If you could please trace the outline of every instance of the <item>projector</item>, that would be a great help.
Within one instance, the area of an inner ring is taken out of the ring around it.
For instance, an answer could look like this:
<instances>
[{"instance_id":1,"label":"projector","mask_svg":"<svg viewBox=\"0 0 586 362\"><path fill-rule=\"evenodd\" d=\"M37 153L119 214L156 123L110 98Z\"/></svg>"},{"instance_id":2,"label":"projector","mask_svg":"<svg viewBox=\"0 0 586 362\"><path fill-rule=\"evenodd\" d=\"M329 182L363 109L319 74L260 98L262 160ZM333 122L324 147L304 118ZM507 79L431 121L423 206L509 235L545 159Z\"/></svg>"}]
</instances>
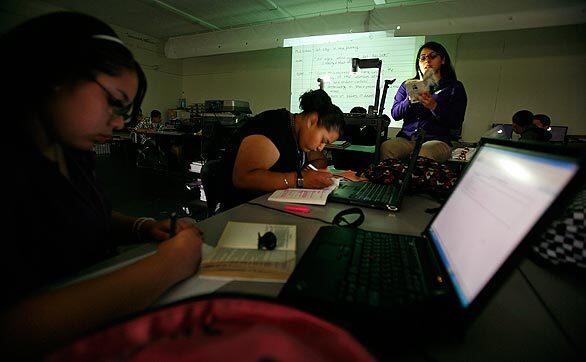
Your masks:
<instances>
[{"instance_id":1,"label":"projector","mask_svg":"<svg viewBox=\"0 0 586 362\"><path fill-rule=\"evenodd\" d=\"M205 100L205 111L213 113L216 112L226 112L243 113L250 114L252 113L249 106L249 102L245 101L237 100Z\"/></svg>"}]
</instances>

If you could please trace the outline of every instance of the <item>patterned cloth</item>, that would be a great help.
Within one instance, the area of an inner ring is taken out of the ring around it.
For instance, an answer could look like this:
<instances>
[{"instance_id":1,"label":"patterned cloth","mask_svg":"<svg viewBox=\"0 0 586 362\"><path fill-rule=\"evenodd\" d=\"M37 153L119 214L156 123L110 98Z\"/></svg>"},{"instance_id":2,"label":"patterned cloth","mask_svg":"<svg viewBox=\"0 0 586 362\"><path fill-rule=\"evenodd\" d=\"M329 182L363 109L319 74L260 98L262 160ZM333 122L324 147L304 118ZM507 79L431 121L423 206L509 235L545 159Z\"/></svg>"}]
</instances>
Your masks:
<instances>
[{"instance_id":1,"label":"patterned cloth","mask_svg":"<svg viewBox=\"0 0 586 362\"><path fill-rule=\"evenodd\" d=\"M445 164L441 164L429 158L418 156L409 187L410 192L426 193L439 198L445 198L450 194L460 175L460 173L453 170ZM408 167L408 163L397 159L387 159L382 161L377 165L370 165L362 174L372 182L393 185L399 187L403 180Z\"/></svg>"},{"instance_id":2,"label":"patterned cloth","mask_svg":"<svg viewBox=\"0 0 586 362\"><path fill-rule=\"evenodd\" d=\"M585 219L586 207L586 189L583 189L575 198L563 214L549 226L543 234L538 242L532 247L537 256L554 265L572 265L582 269L586 267L586 250L585 246L586 232L586 223Z\"/></svg>"},{"instance_id":3,"label":"patterned cloth","mask_svg":"<svg viewBox=\"0 0 586 362\"><path fill-rule=\"evenodd\" d=\"M150 117L147 117L139 123L137 124L136 129L144 129L163 130L165 127L165 122L155 123L152 122Z\"/></svg>"}]
</instances>

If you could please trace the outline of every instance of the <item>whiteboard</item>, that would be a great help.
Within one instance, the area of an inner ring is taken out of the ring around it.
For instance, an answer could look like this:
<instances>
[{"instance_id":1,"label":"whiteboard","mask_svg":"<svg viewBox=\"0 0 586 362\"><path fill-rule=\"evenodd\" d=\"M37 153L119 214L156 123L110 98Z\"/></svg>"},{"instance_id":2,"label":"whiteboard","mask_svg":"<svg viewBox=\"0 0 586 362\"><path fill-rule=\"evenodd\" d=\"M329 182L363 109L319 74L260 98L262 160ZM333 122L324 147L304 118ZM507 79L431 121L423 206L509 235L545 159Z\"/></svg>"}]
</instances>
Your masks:
<instances>
[{"instance_id":1,"label":"whiteboard","mask_svg":"<svg viewBox=\"0 0 586 362\"><path fill-rule=\"evenodd\" d=\"M368 109L368 105L374 105L374 98L378 69L359 69L355 74L351 70L352 58L378 58L382 60L380 91L381 98L385 79L396 79L395 83L390 86L387 92L384 113L391 117L390 112L395 94L403 81L412 78L415 74L415 61L418 49L425 42L425 37L406 37L378 36L372 34L366 38L362 32L362 37L358 39L332 42L328 43L292 46L291 87L291 99L290 108L292 112L300 112L299 105L299 97L306 91L320 88L316 78L324 78L324 89L330 96L334 104L340 107L343 112L348 112L357 105ZM390 127L401 127L402 122L392 122Z\"/></svg>"}]
</instances>

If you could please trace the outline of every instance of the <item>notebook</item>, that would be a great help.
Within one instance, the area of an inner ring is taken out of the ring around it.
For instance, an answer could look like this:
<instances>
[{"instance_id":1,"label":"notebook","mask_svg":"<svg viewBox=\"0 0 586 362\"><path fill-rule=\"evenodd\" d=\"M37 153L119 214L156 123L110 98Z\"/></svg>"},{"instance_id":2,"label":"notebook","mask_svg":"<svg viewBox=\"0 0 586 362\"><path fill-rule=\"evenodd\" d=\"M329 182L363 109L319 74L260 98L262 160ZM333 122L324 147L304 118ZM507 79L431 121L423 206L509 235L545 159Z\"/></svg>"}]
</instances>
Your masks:
<instances>
[{"instance_id":1,"label":"notebook","mask_svg":"<svg viewBox=\"0 0 586 362\"><path fill-rule=\"evenodd\" d=\"M368 182L349 182L341 181L338 187L329 195L328 200L343 203L374 208L392 211L399 211L403 197L408 187L425 135L425 131L420 131L416 140L415 146L410 156L409 163L400 187L392 186L394 185L379 184Z\"/></svg>"},{"instance_id":2,"label":"notebook","mask_svg":"<svg viewBox=\"0 0 586 362\"><path fill-rule=\"evenodd\" d=\"M405 308L417 315L439 308L443 311L432 313L436 317L451 314L443 312L449 310L462 314L487 298L516 264L522 251L521 244L539 235L539 225L543 226L584 181L584 159L572 156L561 156L534 150L538 146L514 145L510 142L485 140L451 195L442 208L420 236L401 235L330 226L320 229L281 292L280 296L287 301L315 312L353 314L368 310L383 318L391 316L406 317Z\"/></svg>"}]
</instances>

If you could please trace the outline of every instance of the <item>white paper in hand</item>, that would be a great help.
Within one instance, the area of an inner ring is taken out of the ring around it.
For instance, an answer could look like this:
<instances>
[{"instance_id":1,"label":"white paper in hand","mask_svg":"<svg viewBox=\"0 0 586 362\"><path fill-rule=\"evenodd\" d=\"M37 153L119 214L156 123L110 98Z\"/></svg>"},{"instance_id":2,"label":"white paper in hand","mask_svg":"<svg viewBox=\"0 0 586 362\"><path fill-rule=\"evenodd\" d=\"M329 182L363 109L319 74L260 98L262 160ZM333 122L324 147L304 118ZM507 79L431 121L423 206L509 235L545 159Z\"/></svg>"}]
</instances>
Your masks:
<instances>
[{"instance_id":1,"label":"white paper in hand","mask_svg":"<svg viewBox=\"0 0 586 362\"><path fill-rule=\"evenodd\" d=\"M418 96L424 93L429 92L432 86L437 86L437 83L433 77L434 71L432 68L428 68L428 69L423 76L423 79L412 79L405 81L405 85L408 95L409 99L411 103L418 103Z\"/></svg>"}]
</instances>

